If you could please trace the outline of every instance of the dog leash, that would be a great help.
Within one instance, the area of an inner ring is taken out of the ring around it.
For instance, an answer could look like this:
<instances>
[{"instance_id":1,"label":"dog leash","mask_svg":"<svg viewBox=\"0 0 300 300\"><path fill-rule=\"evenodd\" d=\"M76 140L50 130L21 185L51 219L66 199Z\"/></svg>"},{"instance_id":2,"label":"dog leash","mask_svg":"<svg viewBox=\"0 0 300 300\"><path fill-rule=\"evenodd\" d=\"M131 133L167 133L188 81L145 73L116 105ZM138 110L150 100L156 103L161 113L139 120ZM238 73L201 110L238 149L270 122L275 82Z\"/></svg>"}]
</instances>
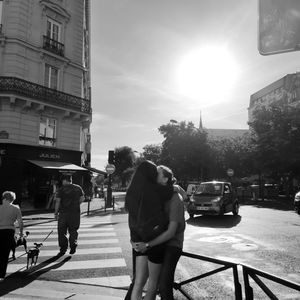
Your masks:
<instances>
[{"instance_id":1,"label":"dog leash","mask_svg":"<svg viewBox=\"0 0 300 300\"><path fill-rule=\"evenodd\" d=\"M49 233L44 239L42 242L42 243L46 241L51 234L53 233L54 229L52 229Z\"/></svg>"}]
</instances>

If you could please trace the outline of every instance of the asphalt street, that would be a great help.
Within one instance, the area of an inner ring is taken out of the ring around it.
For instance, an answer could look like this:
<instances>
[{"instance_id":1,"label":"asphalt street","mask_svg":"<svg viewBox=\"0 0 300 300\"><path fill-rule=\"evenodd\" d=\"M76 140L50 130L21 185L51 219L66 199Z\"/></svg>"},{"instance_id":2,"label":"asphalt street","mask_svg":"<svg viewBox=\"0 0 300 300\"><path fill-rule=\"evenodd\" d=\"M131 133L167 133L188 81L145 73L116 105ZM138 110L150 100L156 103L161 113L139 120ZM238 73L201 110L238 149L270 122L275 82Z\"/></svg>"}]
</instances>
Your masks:
<instances>
[{"instance_id":1,"label":"asphalt street","mask_svg":"<svg viewBox=\"0 0 300 300\"><path fill-rule=\"evenodd\" d=\"M76 254L72 256L68 254L58 259L53 258L58 251L56 227L52 214L42 214L24 217L26 228L30 233L28 240L29 245L35 242L40 242L53 230L49 237L43 244L38 262L36 266L26 271L26 260L23 249L19 247L16 254L17 259L9 264L8 271L12 277L16 274L29 275L35 280L53 281L59 283L74 283L114 288L125 293L130 281L132 270L131 252L126 212L122 208L124 203L117 201L115 210L104 211L102 200L93 199L89 216L84 211L79 234L79 246ZM198 216L191 220L186 213L186 227L184 247L185 252L206 256L252 266L293 282L300 284L300 238L299 234L300 218L292 209L264 202L242 205L239 217L228 214L221 216ZM234 290L232 270L227 270L185 285L183 289L191 295L193 299L234 299ZM179 262L176 274L176 281L182 281L218 268L218 265L182 256ZM270 282L266 282L279 299L300 299L300 292L292 290ZM251 283L254 289L255 299L266 299L265 295L257 289L255 283ZM186 299L180 292L175 291L176 299ZM239 266L239 281L243 286L243 276ZM104 296L100 299L109 299Z\"/></svg>"}]
</instances>

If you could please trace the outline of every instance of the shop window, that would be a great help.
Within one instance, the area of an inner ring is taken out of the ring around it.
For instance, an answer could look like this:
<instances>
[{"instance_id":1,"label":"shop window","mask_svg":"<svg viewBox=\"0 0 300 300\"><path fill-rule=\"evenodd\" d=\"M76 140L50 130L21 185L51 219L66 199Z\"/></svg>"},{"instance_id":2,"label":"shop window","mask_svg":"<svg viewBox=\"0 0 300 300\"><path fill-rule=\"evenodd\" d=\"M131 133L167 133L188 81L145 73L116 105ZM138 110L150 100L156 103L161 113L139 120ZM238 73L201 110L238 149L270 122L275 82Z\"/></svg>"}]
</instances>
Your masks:
<instances>
[{"instance_id":1,"label":"shop window","mask_svg":"<svg viewBox=\"0 0 300 300\"><path fill-rule=\"evenodd\" d=\"M58 82L59 70L51 65L45 64L45 79L44 77L45 86L46 86L53 89L58 89Z\"/></svg>"},{"instance_id":2,"label":"shop window","mask_svg":"<svg viewBox=\"0 0 300 300\"><path fill-rule=\"evenodd\" d=\"M55 147L56 145L56 129L57 123L55 119L45 117L41 117L40 122L39 140L39 144L41 145Z\"/></svg>"}]
</instances>

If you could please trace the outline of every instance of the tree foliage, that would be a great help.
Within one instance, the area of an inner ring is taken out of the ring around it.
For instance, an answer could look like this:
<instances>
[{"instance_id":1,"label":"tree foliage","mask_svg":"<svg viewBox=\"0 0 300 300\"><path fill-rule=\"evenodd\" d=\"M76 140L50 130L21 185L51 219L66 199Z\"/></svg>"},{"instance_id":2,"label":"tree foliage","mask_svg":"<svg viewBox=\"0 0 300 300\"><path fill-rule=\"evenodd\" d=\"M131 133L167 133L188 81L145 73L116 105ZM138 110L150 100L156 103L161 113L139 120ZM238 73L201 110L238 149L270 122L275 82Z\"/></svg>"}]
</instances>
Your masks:
<instances>
[{"instance_id":1,"label":"tree foliage","mask_svg":"<svg viewBox=\"0 0 300 300\"><path fill-rule=\"evenodd\" d=\"M171 168L180 180L185 181L192 178L198 180L206 176L208 164L209 150L207 142L207 135L205 131L195 128L194 124L191 122L186 123L185 121L178 123L172 119L172 122L159 127L159 132L164 136L164 140L162 144L161 157L161 163L165 164Z\"/></svg>"},{"instance_id":2,"label":"tree foliage","mask_svg":"<svg viewBox=\"0 0 300 300\"><path fill-rule=\"evenodd\" d=\"M115 164L116 170L114 174L115 177L119 177L123 187L126 183L130 178L133 171L134 161L133 149L127 146L121 146L123 147L119 147L115 148Z\"/></svg>"},{"instance_id":3,"label":"tree foliage","mask_svg":"<svg viewBox=\"0 0 300 300\"><path fill-rule=\"evenodd\" d=\"M267 108L263 107L255 111L253 115L253 121L249 124L254 134L254 142L257 147L257 158L263 169L267 171L271 171L281 173L289 173L300 174L300 107L291 107L287 105L274 105Z\"/></svg>"},{"instance_id":4,"label":"tree foliage","mask_svg":"<svg viewBox=\"0 0 300 300\"><path fill-rule=\"evenodd\" d=\"M248 176L254 172L255 174L255 147L252 140L251 134L247 133L240 137L228 138L221 138L209 139L209 143L211 151L212 160L210 170L210 174L212 178L218 178L222 177L224 178L227 176L226 171L230 168L234 170L235 176L240 177L244 177Z\"/></svg>"},{"instance_id":5,"label":"tree foliage","mask_svg":"<svg viewBox=\"0 0 300 300\"><path fill-rule=\"evenodd\" d=\"M143 147L143 154L142 152L143 157L147 160L149 160L153 162L158 165L161 164L161 157L162 149L162 145L158 144L150 144Z\"/></svg>"}]
</instances>

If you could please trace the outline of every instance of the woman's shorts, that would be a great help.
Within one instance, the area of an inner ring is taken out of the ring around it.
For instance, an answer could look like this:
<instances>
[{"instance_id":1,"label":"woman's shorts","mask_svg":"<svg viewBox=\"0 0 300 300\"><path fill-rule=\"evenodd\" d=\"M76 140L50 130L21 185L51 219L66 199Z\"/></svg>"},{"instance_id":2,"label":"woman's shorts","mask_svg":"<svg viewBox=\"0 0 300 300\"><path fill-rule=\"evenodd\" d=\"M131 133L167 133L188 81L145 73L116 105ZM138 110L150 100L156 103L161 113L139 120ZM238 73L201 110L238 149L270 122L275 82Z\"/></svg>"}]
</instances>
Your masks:
<instances>
[{"instance_id":1,"label":"woman's shorts","mask_svg":"<svg viewBox=\"0 0 300 300\"><path fill-rule=\"evenodd\" d=\"M156 264L162 264L164 256L166 244L161 244L156 246L150 248L150 249L143 253L139 252L135 252L135 255L138 256L147 256L149 261Z\"/></svg>"}]
</instances>

